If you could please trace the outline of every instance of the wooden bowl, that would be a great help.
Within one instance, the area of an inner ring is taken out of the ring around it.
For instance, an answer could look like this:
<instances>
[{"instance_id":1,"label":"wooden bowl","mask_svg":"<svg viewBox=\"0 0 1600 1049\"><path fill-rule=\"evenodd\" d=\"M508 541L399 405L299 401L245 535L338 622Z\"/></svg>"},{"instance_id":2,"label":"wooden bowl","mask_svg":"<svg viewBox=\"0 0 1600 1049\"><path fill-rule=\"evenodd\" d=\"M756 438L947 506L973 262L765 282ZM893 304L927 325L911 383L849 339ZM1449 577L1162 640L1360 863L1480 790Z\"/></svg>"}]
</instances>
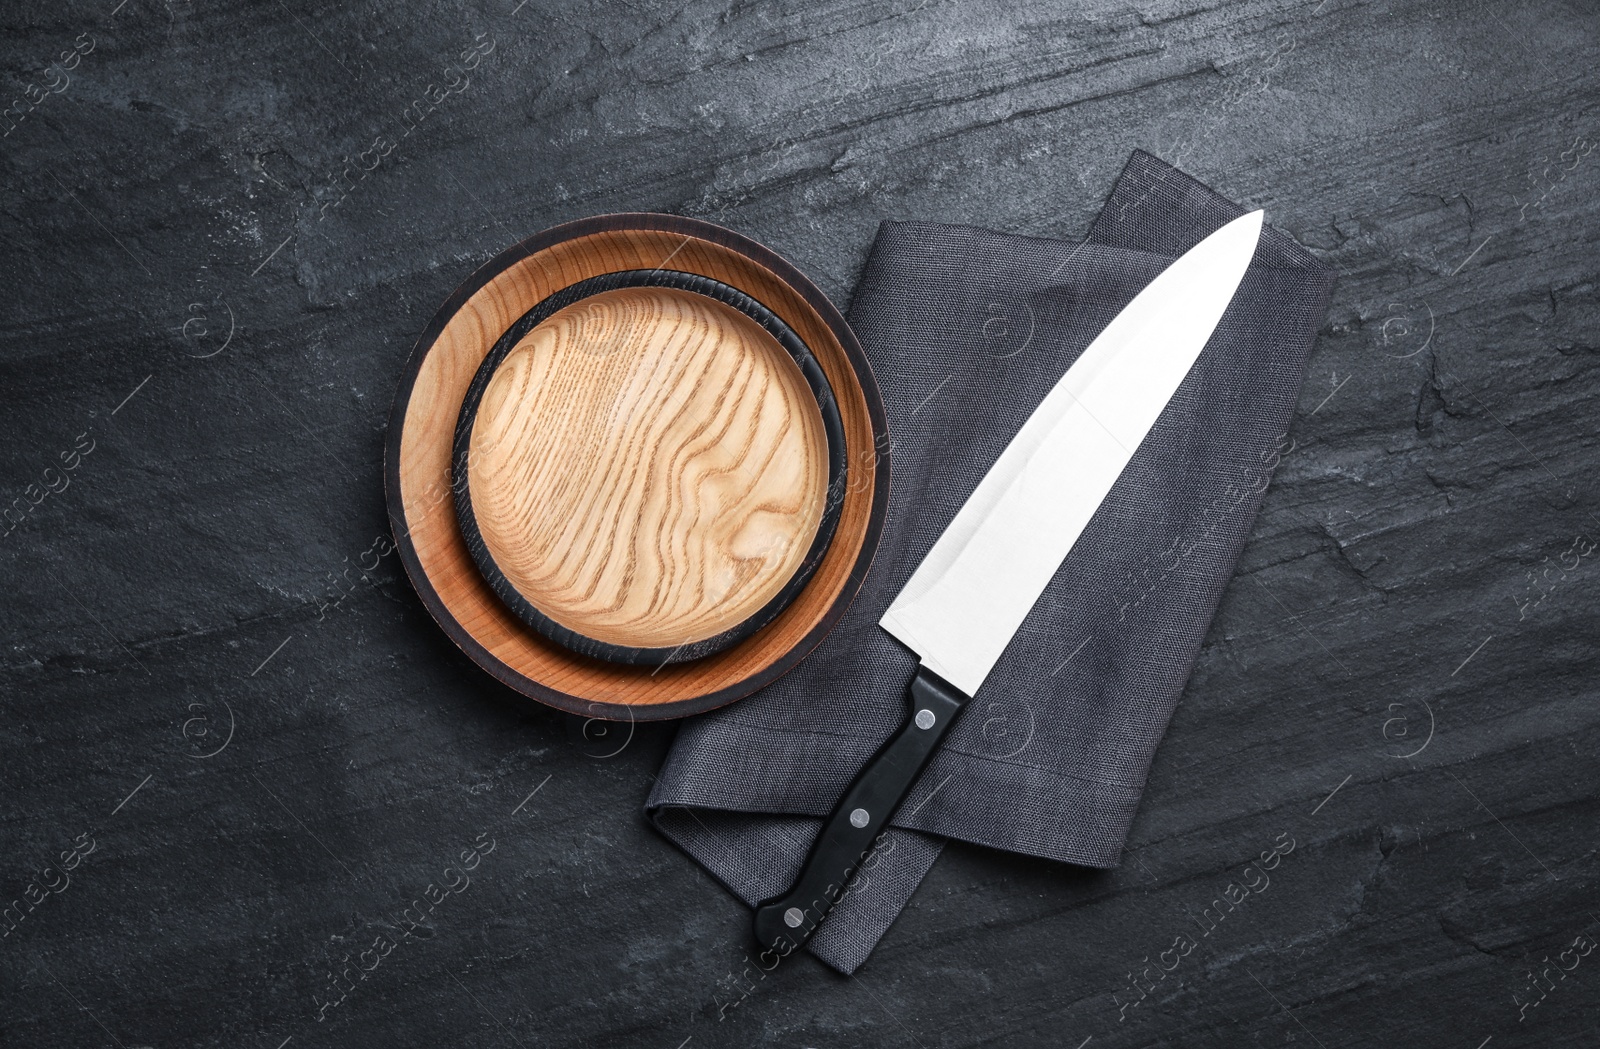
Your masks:
<instances>
[{"instance_id":1,"label":"wooden bowl","mask_svg":"<svg viewBox=\"0 0 1600 1049\"><path fill-rule=\"evenodd\" d=\"M496 678L524 695L577 715L625 720L655 720L685 716L720 706L755 691L797 664L838 621L861 585L882 529L888 494L888 435L877 386L859 345L837 309L802 274L775 253L736 233L702 221L667 215L629 214L584 219L545 231L498 255L457 290L429 323L407 363L390 417L385 469L389 513L402 562L427 609L461 650ZM847 467L844 484L830 494L838 512L835 529L812 573L768 623L719 653L665 665L629 665L584 656L540 634L511 611L476 568L455 514L453 459L455 430L473 378L499 339L529 310L560 291L602 274L668 268L727 284L766 307L800 338L822 370L836 403Z\"/></svg>"},{"instance_id":2,"label":"wooden bowl","mask_svg":"<svg viewBox=\"0 0 1600 1049\"><path fill-rule=\"evenodd\" d=\"M602 274L561 289L526 312L494 345L468 388L455 431L453 477L458 524L478 570L509 609L537 632L585 656L656 667L724 652L773 620L803 588L823 558L838 521L847 471L842 422L825 373L792 328L750 296L707 276L660 268Z\"/></svg>"}]
</instances>

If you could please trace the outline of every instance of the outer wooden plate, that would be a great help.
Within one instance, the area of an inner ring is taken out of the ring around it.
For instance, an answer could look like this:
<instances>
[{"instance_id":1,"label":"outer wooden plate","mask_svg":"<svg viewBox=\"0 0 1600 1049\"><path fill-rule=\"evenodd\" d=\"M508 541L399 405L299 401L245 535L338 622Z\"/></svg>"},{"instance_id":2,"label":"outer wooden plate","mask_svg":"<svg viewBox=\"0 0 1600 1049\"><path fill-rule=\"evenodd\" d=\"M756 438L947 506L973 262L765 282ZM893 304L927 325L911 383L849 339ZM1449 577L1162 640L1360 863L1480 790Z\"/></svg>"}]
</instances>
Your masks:
<instances>
[{"instance_id":1,"label":"outer wooden plate","mask_svg":"<svg viewBox=\"0 0 1600 1049\"><path fill-rule=\"evenodd\" d=\"M598 275L565 288L535 306L502 335L473 376L455 429L452 473L458 522L469 552L491 589L527 626L583 655L654 667L701 658L731 648L770 622L801 592L825 554L837 524L847 473L842 423L828 379L806 346L783 320L741 291L702 275L659 268Z\"/></svg>"},{"instance_id":2,"label":"outer wooden plate","mask_svg":"<svg viewBox=\"0 0 1600 1049\"><path fill-rule=\"evenodd\" d=\"M573 714L621 720L660 720L703 712L753 692L795 666L838 621L861 585L881 533L888 497L888 434L877 385L858 343L836 307L792 265L753 240L706 222L669 215L625 214L584 219L545 231L498 255L455 292L427 326L405 368L389 422L385 471L389 513L401 559L425 606L459 648L497 679L525 695ZM667 267L712 278L744 292L777 314L803 340L825 372L840 413L848 464L835 535L807 584L772 622L731 649L694 661L655 667L609 663L576 654L536 633L508 610L476 570L456 520L451 477L453 433L469 384L500 335L533 306L560 290L599 274Z\"/></svg>"}]
</instances>

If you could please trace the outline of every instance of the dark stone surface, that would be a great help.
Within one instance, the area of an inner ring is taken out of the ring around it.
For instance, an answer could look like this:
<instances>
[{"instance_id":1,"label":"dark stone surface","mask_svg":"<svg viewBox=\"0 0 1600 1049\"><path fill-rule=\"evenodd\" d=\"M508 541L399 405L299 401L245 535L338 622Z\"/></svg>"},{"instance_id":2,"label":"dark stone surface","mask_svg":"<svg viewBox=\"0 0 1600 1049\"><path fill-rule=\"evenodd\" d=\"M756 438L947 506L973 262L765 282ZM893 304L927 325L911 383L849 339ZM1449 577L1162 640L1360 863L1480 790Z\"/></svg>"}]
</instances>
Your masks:
<instances>
[{"instance_id":1,"label":"dark stone surface","mask_svg":"<svg viewBox=\"0 0 1600 1049\"><path fill-rule=\"evenodd\" d=\"M1592 5L1140 0L1087 5L576 3L504 0L468 5L100 3L9 5L0 34L6 97L28 116L0 141L6 298L0 345L4 501L30 509L1 538L0 902L19 901L0 945L0 1044L11 1046L980 1046L1592 1046L1600 1023L1600 955L1559 954L1579 936L1600 937L1596 819L1597 426L1597 13ZM1287 454L1156 766L1123 868L1105 874L953 846L856 979L798 957L740 989L749 914L646 826L639 810L672 728L640 728L624 750L494 685L434 628L389 555L363 578L357 565L385 527L379 465L386 414L402 360L435 306L482 260L540 227L603 210L664 209L722 221L783 251L843 302L880 218L970 222L1008 231L1078 238L1134 146L1180 165L1299 237L1342 273ZM329 972L388 934L481 833L495 849L319 1023ZM1183 933L1197 944L1140 999L1131 982ZM1204 910L1246 879L1259 887L1207 935ZM457 85L409 135L405 108L449 76ZM341 192L340 171L384 135L373 171ZM463 83L454 70L478 33L485 49ZM1292 839L1263 884L1253 860Z\"/></svg>"}]
</instances>

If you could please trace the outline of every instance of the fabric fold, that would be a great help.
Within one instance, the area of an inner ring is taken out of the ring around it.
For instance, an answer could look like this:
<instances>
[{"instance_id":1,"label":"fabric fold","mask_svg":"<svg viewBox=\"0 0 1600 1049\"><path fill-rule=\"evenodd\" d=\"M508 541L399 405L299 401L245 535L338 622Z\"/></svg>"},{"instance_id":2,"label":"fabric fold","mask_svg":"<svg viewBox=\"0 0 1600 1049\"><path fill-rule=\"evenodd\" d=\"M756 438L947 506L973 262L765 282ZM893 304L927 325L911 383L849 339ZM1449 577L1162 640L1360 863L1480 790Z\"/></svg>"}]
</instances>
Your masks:
<instances>
[{"instance_id":1,"label":"fabric fold","mask_svg":"<svg viewBox=\"0 0 1600 1049\"><path fill-rule=\"evenodd\" d=\"M1151 764L1287 439L1305 367L1331 293L1332 275L1291 238L1268 226L1241 287L1199 359L900 810L882 843L807 947L845 974L860 966L901 911L949 838L1096 868L1116 865ZM879 380L888 414L893 481L884 536L871 571L851 610L802 666L753 696L683 725L645 805L654 825L748 905L775 895L792 883L826 815L864 763L900 723L917 657L877 626L878 619L1001 451L1076 357L1135 294L1183 252L1245 210L1154 157L1135 152L1085 241L1077 244L940 224L886 222L881 226L848 314Z\"/></svg>"}]
</instances>

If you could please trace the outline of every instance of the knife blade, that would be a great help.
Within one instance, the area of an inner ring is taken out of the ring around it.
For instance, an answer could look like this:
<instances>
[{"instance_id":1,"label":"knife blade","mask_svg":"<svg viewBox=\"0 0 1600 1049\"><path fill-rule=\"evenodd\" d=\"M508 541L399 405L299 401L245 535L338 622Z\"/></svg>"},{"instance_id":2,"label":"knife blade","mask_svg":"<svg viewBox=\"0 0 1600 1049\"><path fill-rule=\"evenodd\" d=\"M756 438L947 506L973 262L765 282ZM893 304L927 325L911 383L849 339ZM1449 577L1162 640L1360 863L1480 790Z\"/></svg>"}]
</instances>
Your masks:
<instances>
[{"instance_id":1,"label":"knife blade","mask_svg":"<svg viewBox=\"0 0 1600 1049\"><path fill-rule=\"evenodd\" d=\"M1199 355L1234 294L1256 247L1263 216L1256 210L1218 229L1161 273L1093 341L1024 426L1028 441L1009 445L879 621L883 627L918 653L924 665L969 695L975 693Z\"/></svg>"},{"instance_id":2,"label":"knife blade","mask_svg":"<svg viewBox=\"0 0 1600 1049\"><path fill-rule=\"evenodd\" d=\"M880 626L916 652L921 665L909 686L907 719L857 775L827 820L793 887L755 908L756 939L782 957L804 942L839 899L958 716L974 695L1198 358L1232 299L1254 255L1263 222L1261 211L1239 217L1206 237L1150 282L1085 349L1006 447L880 619Z\"/></svg>"}]
</instances>

